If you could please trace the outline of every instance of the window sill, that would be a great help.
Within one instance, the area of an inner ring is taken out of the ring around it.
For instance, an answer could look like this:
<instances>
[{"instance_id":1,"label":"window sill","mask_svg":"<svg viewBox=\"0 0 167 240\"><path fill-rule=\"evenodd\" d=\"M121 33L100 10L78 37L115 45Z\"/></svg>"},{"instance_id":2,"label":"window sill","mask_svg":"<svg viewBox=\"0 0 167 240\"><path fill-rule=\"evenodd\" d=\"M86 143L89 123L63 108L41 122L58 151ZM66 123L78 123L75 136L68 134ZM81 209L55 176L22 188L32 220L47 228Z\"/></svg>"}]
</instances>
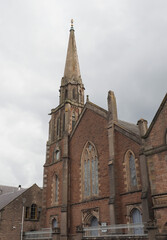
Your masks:
<instances>
[{"instance_id":1,"label":"window sill","mask_svg":"<svg viewBox=\"0 0 167 240\"><path fill-rule=\"evenodd\" d=\"M132 194L143 191L140 189L135 189L133 190L129 190L128 192L120 193L120 196L125 195Z\"/></svg>"},{"instance_id":2,"label":"window sill","mask_svg":"<svg viewBox=\"0 0 167 240\"><path fill-rule=\"evenodd\" d=\"M24 221L39 222L39 219L24 219Z\"/></svg>"}]
</instances>

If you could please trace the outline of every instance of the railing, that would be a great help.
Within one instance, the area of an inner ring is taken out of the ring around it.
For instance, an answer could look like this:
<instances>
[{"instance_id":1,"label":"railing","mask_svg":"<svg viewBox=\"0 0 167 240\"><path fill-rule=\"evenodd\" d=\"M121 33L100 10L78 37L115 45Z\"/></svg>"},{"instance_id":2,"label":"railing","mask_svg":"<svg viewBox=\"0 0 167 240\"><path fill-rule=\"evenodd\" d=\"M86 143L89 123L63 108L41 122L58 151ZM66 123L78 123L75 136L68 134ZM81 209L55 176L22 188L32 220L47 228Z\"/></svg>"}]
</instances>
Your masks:
<instances>
[{"instance_id":1,"label":"railing","mask_svg":"<svg viewBox=\"0 0 167 240\"><path fill-rule=\"evenodd\" d=\"M83 228L83 237L86 238L104 237L108 237L112 236L119 237L131 237L138 236L147 237L147 234L144 233L144 224L142 223L138 223L140 224L123 224L113 225L93 227L87 227Z\"/></svg>"},{"instance_id":2,"label":"railing","mask_svg":"<svg viewBox=\"0 0 167 240\"><path fill-rule=\"evenodd\" d=\"M35 231L25 232L24 235L24 240L33 240L40 239L47 240L52 239L52 229L48 228L44 228L46 229L42 229L41 231Z\"/></svg>"}]
</instances>

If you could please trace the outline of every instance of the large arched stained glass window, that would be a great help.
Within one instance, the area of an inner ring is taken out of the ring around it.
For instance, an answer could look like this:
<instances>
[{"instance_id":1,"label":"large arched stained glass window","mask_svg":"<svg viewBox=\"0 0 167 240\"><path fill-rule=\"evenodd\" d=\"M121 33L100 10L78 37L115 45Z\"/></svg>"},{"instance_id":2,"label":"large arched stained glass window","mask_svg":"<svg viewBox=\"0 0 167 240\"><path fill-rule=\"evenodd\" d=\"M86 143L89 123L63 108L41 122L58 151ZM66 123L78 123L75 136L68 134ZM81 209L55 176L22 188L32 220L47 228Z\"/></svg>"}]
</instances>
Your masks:
<instances>
[{"instance_id":1,"label":"large arched stained glass window","mask_svg":"<svg viewBox=\"0 0 167 240\"><path fill-rule=\"evenodd\" d=\"M87 198L89 197L98 195L98 159L97 152L95 147L92 143L88 142L85 146L82 155L82 192L83 198Z\"/></svg>"}]
</instances>

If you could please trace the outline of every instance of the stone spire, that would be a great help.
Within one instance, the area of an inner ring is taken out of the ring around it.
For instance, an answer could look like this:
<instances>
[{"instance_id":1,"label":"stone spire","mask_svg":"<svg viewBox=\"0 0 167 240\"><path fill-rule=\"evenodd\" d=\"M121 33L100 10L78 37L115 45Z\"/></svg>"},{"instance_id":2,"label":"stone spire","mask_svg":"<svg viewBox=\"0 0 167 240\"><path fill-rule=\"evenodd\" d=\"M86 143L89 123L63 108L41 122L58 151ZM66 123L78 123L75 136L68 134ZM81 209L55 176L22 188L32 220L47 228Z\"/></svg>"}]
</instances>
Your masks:
<instances>
[{"instance_id":1,"label":"stone spire","mask_svg":"<svg viewBox=\"0 0 167 240\"><path fill-rule=\"evenodd\" d=\"M62 79L61 85L63 86L69 83L73 83L76 84L76 83L80 84L82 83L80 71L78 58L76 44L74 31L73 24L73 20L71 20L71 26L69 40L67 53L66 60L65 68L64 72L64 76Z\"/></svg>"},{"instance_id":2,"label":"stone spire","mask_svg":"<svg viewBox=\"0 0 167 240\"><path fill-rule=\"evenodd\" d=\"M84 105L84 86L82 82L80 71L78 58L76 44L74 31L73 24L73 20L71 20L71 26L69 40L67 52L64 75L61 81L60 92L60 104L70 101L72 103Z\"/></svg>"}]
</instances>

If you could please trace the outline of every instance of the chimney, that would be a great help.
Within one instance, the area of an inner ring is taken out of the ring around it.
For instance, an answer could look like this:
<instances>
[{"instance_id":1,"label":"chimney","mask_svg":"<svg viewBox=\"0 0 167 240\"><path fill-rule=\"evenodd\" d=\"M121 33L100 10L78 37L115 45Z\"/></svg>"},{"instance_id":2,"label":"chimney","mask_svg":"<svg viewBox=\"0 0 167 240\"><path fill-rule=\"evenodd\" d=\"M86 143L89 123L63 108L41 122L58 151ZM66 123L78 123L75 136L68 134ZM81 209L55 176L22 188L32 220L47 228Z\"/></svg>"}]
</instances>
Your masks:
<instances>
[{"instance_id":1,"label":"chimney","mask_svg":"<svg viewBox=\"0 0 167 240\"><path fill-rule=\"evenodd\" d=\"M18 191L22 190L21 189L21 185L18 186Z\"/></svg>"},{"instance_id":2,"label":"chimney","mask_svg":"<svg viewBox=\"0 0 167 240\"><path fill-rule=\"evenodd\" d=\"M143 119L140 119L137 123L137 124L139 127L139 129L141 137L143 137L146 133L148 128L147 124L148 124L147 120Z\"/></svg>"}]
</instances>

